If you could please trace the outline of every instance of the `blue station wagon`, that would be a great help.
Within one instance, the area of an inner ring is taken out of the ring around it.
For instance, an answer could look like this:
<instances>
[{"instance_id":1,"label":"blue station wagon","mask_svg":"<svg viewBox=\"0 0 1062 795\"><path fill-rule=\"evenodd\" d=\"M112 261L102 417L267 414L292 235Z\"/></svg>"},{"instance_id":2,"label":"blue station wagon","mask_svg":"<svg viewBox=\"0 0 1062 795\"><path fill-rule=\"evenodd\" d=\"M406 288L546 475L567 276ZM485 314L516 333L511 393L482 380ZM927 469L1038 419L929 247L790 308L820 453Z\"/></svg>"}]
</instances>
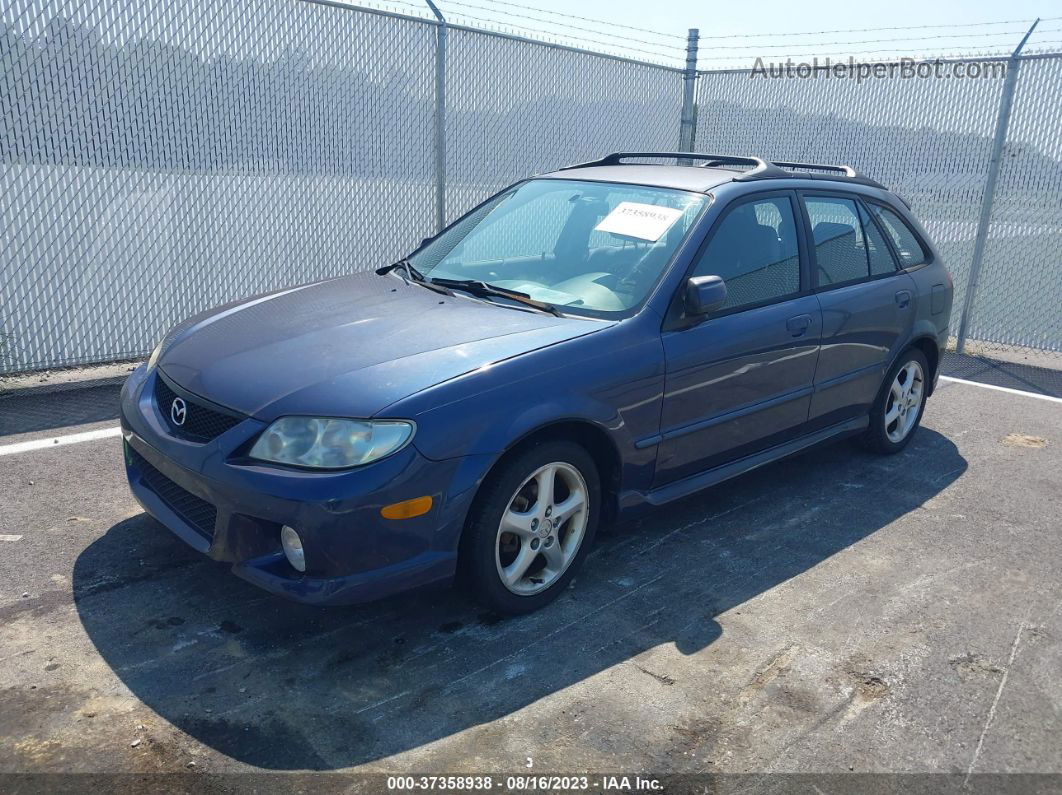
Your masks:
<instances>
[{"instance_id":1,"label":"blue station wagon","mask_svg":"<svg viewBox=\"0 0 1062 795\"><path fill-rule=\"evenodd\" d=\"M354 603L460 578L493 610L509 614L533 611L557 596L575 575L601 526L702 489L831 438L853 436L880 453L899 453L911 439L936 381L952 303L952 280L924 231L900 197L848 167L766 161L758 158L686 153L619 153L517 183L490 198L395 264L360 263L365 272L243 300L193 317L172 329L122 389L121 414L128 481L142 507L186 542L267 591L314 604Z\"/></svg>"}]
</instances>

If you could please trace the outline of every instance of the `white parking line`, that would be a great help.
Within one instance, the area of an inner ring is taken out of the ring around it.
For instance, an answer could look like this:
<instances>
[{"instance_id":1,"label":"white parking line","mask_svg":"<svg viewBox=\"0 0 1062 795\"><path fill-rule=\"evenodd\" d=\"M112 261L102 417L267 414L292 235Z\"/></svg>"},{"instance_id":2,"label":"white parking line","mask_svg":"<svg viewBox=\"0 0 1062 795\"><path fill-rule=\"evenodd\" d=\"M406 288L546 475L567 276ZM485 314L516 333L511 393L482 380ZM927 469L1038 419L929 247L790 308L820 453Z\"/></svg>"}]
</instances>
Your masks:
<instances>
[{"instance_id":1,"label":"white parking line","mask_svg":"<svg viewBox=\"0 0 1062 795\"><path fill-rule=\"evenodd\" d=\"M1062 398L1039 394L1032 392L1005 387L973 381L945 376L939 376L941 381L944 381L969 385L999 391L1006 393L1020 395L1058 403L1062 403Z\"/></svg>"},{"instance_id":2,"label":"white parking line","mask_svg":"<svg viewBox=\"0 0 1062 795\"><path fill-rule=\"evenodd\" d=\"M40 449L121 436L121 428L116 426L109 428L23 442L0 446L0 456L20 453Z\"/></svg>"}]
</instances>

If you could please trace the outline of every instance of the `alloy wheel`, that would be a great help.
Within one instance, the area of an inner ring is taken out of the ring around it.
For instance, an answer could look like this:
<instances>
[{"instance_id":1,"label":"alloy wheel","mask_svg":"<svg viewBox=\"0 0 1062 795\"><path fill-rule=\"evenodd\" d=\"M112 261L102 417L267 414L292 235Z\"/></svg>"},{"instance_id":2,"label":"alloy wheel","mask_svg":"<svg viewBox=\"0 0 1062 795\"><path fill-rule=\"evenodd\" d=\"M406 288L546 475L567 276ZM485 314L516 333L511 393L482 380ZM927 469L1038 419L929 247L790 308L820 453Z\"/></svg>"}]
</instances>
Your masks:
<instances>
[{"instance_id":1,"label":"alloy wheel","mask_svg":"<svg viewBox=\"0 0 1062 795\"><path fill-rule=\"evenodd\" d=\"M499 523L495 547L495 560L498 574L505 587L514 594L529 596L549 588L568 568L577 555L585 536L589 515L589 494L584 478L574 466L563 462L552 462L537 469L526 478L510 499Z\"/></svg>"},{"instance_id":2,"label":"alloy wheel","mask_svg":"<svg viewBox=\"0 0 1062 795\"><path fill-rule=\"evenodd\" d=\"M924 393L924 376L922 368L917 361L911 360L898 371L891 385L884 412L885 434L892 443L899 443L906 438L917 422Z\"/></svg>"}]
</instances>

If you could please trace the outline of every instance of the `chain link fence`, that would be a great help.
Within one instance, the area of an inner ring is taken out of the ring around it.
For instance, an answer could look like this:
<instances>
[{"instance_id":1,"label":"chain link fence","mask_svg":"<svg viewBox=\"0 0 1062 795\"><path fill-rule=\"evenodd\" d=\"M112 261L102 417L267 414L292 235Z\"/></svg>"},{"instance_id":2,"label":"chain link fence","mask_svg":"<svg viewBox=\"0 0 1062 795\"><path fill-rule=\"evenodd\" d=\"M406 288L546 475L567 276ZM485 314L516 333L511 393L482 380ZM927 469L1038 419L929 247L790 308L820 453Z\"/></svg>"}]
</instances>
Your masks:
<instances>
[{"instance_id":1,"label":"chain link fence","mask_svg":"<svg viewBox=\"0 0 1062 795\"><path fill-rule=\"evenodd\" d=\"M379 266L405 254L443 218L451 220L499 188L522 177L617 150L673 150L678 142L683 106L683 70L388 12L293 0L196 0L165 5L144 0L7 0L0 16L0 373L145 356L165 329L200 310L255 293ZM957 314L964 302L1004 80L924 80L763 79L747 71L701 72L696 79L696 145L702 150L855 165L907 197L938 242L955 277ZM1036 56L1022 59L976 295L967 326L971 344L1000 352L1021 346L1062 362L1062 271L1058 244L1062 231L1062 59Z\"/></svg>"},{"instance_id":2,"label":"chain link fence","mask_svg":"<svg viewBox=\"0 0 1062 795\"><path fill-rule=\"evenodd\" d=\"M970 313L968 333L971 349L998 355L1015 348L1050 353L1036 360L1062 365L1062 57L1024 59L1018 72L1012 111L1004 145L982 269Z\"/></svg>"},{"instance_id":3,"label":"chain link fence","mask_svg":"<svg viewBox=\"0 0 1062 795\"><path fill-rule=\"evenodd\" d=\"M6 2L0 27L0 174L0 327L9 335L3 369L24 370L145 355L167 327L196 312L235 298L368 267L411 245L432 220L433 25L294 2L207 0L183 3L125 2L15 2Z\"/></svg>"},{"instance_id":4,"label":"chain link fence","mask_svg":"<svg viewBox=\"0 0 1062 795\"><path fill-rule=\"evenodd\" d=\"M813 73L806 77L765 77L763 69L702 72L698 79L696 145L701 151L750 152L769 159L851 164L903 195L936 242L955 282L952 334L960 328L970 282L974 251L1007 72L1014 64L998 59L979 63L978 78L957 78L953 64L948 77L858 80ZM1062 366L1062 57L1038 55L1021 57L986 237L985 250L966 328L969 352L1024 358L1036 364Z\"/></svg>"},{"instance_id":5,"label":"chain link fence","mask_svg":"<svg viewBox=\"0 0 1062 795\"><path fill-rule=\"evenodd\" d=\"M682 103L682 75L680 71L556 47L465 30L453 30L447 52L446 137L447 216L452 221L502 187L533 174L600 157L604 153L647 146L652 150L675 150Z\"/></svg>"},{"instance_id":6,"label":"chain link fence","mask_svg":"<svg viewBox=\"0 0 1062 795\"><path fill-rule=\"evenodd\" d=\"M168 327L199 311L240 297L387 264L435 230L436 24L425 20L290 0L192 0L186 3L13 1L0 12L0 342L0 371L10 372L144 356ZM449 32L446 174L453 217L520 176L619 148L674 148L681 101L681 74L675 70L455 28Z\"/></svg>"}]
</instances>

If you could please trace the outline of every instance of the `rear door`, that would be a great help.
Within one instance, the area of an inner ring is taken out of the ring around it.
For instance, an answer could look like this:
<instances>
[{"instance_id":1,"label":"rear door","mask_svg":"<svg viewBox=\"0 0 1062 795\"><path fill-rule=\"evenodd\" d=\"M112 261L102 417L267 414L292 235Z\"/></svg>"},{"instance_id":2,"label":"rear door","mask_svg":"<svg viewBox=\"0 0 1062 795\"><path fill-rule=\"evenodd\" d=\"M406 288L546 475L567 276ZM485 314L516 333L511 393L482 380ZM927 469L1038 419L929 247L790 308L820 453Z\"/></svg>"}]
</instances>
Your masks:
<instances>
[{"instance_id":1,"label":"rear door","mask_svg":"<svg viewBox=\"0 0 1062 795\"><path fill-rule=\"evenodd\" d=\"M794 191L771 191L736 200L716 222L689 275L721 275L728 288L728 303L715 314L693 326L669 322L662 335L667 367L655 485L663 485L798 436L807 420L821 325L817 298L810 292L803 227Z\"/></svg>"},{"instance_id":2,"label":"rear door","mask_svg":"<svg viewBox=\"0 0 1062 795\"><path fill-rule=\"evenodd\" d=\"M822 313L822 339L809 415L809 430L816 430L866 413L880 388L885 372L901 345L909 338L915 315L915 283L897 267L896 259L881 229L866 206L857 196L840 192L806 191L800 192L811 246L812 282Z\"/></svg>"}]
</instances>

